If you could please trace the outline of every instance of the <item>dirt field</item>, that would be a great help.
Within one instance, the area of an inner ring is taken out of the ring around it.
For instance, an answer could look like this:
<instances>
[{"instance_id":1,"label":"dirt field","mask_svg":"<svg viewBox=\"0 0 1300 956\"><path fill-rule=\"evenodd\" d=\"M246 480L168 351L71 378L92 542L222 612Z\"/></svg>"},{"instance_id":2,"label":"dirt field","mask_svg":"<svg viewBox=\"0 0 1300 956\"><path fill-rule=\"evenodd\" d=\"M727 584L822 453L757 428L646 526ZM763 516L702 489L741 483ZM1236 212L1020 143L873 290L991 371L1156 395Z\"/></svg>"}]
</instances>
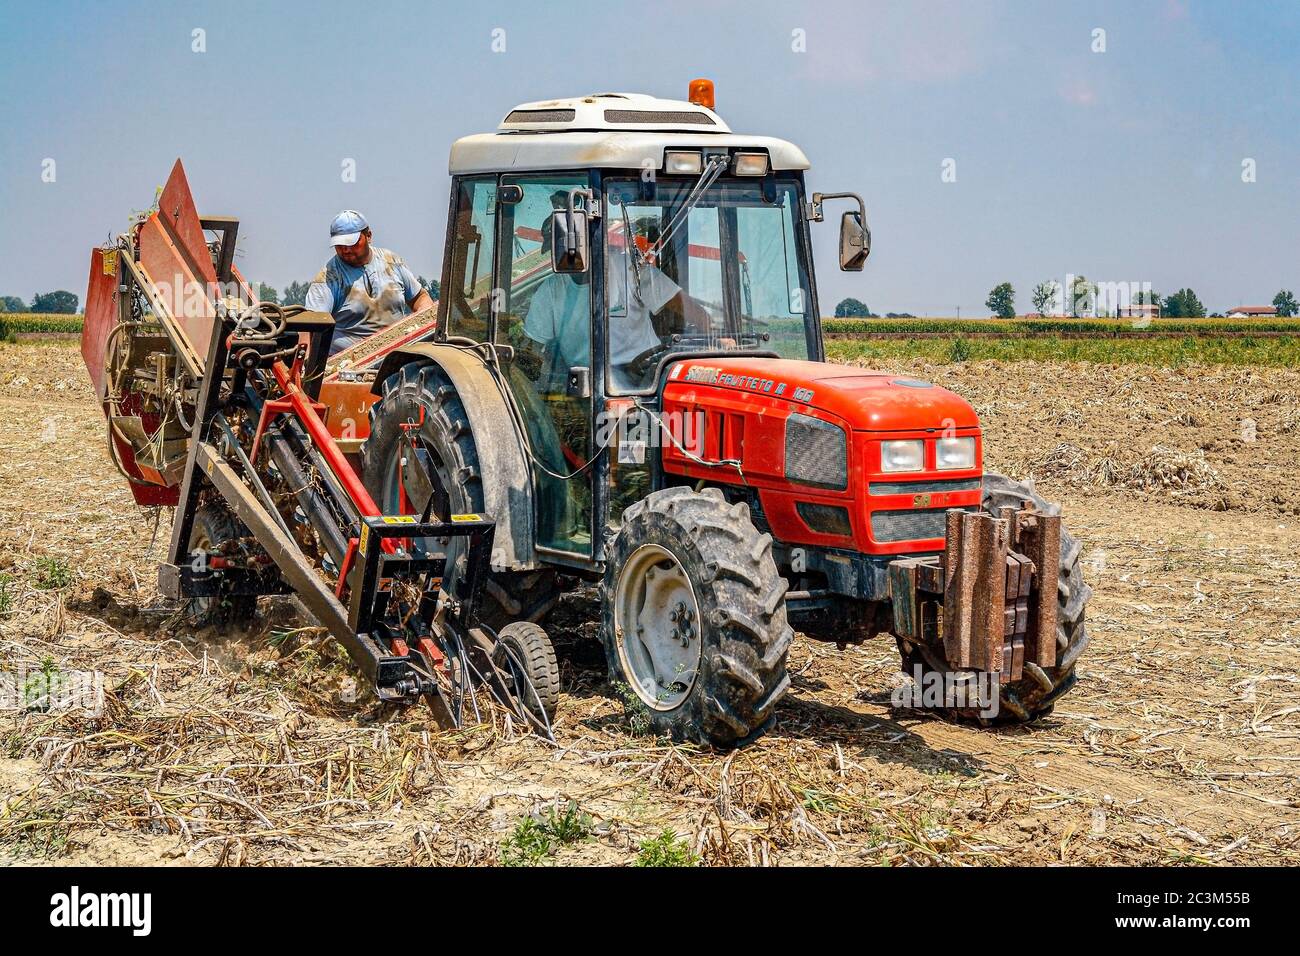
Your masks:
<instances>
[{"instance_id":1,"label":"dirt field","mask_svg":"<svg viewBox=\"0 0 1300 956\"><path fill-rule=\"evenodd\" d=\"M0 861L196 865L288 862L493 863L519 844L520 820L573 800L591 833L539 857L545 863L633 863L643 842L671 829L706 864L1236 864L1300 862L1300 483L1294 461L1300 432L1300 373L1286 370L984 363L936 366L897 360L891 366L965 393L984 417L988 467L1036 477L1041 491L1063 501L1068 527L1087 542L1091 646L1080 661L1080 683L1048 719L1030 729L983 730L889 709L898 654L883 640L843 651L799 640L789 658L793 686L770 733L738 753L715 754L635 735L607 694L597 646L573 632L557 633L565 684L556 747L497 726L436 734L418 710L392 711L340 700L351 672L337 653L287 607L272 608L261 633L234 641L190 632L157 597L154 566L164 556L170 516L139 511L104 453L103 425L74 345L0 345L0 568L10 609L0 620L0 669L100 670L107 676L103 715L0 712Z\"/></svg>"}]
</instances>

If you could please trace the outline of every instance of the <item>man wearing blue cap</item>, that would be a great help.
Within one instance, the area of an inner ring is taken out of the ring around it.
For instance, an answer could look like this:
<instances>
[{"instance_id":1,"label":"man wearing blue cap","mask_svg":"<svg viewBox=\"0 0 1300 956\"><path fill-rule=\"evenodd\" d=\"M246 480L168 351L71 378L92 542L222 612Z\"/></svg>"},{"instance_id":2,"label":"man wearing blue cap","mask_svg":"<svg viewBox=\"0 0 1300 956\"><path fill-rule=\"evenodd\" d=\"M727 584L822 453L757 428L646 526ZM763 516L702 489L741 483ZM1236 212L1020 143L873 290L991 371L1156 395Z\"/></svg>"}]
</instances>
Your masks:
<instances>
[{"instance_id":1,"label":"man wearing blue cap","mask_svg":"<svg viewBox=\"0 0 1300 956\"><path fill-rule=\"evenodd\" d=\"M344 210L335 217L331 225L331 243L336 253L310 285L305 302L307 309L333 314L336 323L331 348L332 354L353 346L402 315L432 307L433 301L401 258L392 252L371 245L371 230L365 217L355 210Z\"/></svg>"}]
</instances>

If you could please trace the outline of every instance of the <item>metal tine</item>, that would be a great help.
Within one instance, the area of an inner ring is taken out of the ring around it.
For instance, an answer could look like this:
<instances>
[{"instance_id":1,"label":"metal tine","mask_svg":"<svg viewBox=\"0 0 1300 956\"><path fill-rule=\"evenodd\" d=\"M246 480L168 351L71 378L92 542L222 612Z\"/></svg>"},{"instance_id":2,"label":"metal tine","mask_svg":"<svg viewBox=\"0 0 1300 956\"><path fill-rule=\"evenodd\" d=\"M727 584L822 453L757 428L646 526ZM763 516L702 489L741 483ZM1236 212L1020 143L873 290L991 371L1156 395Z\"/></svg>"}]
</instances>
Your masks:
<instances>
[{"instance_id":1,"label":"metal tine","mask_svg":"<svg viewBox=\"0 0 1300 956\"><path fill-rule=\"evenodd\" d=\"M491 669L491 679L474 667L473 672L497 702L511 711L523 721L544 732L546 739L554 744L553 732L548 719L539 720L519 698L517 694L513 694L506 690L503 674L493 661L489 660L488 665ZM521 671L518 677L522 679L538 704L538 708L545 718L545 711L541 704L540 696L530 679Z\"/></svg>"}]
</instances>

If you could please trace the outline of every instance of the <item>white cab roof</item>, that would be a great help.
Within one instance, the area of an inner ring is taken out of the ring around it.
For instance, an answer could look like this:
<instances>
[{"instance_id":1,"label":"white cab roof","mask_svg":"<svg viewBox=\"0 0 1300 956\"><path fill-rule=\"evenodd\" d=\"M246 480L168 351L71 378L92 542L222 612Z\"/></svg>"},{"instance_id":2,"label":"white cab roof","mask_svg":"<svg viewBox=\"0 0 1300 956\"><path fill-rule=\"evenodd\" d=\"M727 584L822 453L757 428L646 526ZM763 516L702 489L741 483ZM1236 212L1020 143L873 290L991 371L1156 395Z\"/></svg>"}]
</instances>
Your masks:
<instances>
[{"instance_id":1,"label":"white cab roof","mask_svg":"<svg viewBox=\"0 0 1300 956\"><path fill-rule=\"evenodd\" d=\"M457 140L452 146L449 165L451 174L597 167L642 169L661 168L664 150L715 147L766 150L774 170L804 170L810 165L804 153L791 143L771 137L734 134L716 112L689 102L661 99L641 94L595 94L588 96L520 104L508 114L494 133L472 135Z\"/></svg>"}]
</instances>

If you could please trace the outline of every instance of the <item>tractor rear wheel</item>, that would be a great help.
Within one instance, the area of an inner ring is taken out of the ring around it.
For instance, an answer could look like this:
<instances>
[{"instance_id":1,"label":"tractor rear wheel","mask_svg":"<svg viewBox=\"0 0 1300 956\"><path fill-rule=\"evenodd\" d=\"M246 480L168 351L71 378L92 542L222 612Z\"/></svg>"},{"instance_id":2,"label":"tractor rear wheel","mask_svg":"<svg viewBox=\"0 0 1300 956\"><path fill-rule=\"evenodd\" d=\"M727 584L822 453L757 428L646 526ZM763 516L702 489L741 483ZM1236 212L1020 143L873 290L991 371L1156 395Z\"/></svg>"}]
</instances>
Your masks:
<instances>
[{"instance_id":1,"label":"tractor rear wheel","mask_svg":"<svg viewBox=\"0 0 1300 956\"><path fill-rule=\"evenodd\" d=\"M452 514L484 512L484 489L477 447L466 409L449 377L437 364L414 362L400 368L382 383L382 397L370 409L370 435L361 449L365 487L384 514L415 513L425 503L408 501L399 480L405 436L426 452L435 489L447 493ZM515 620L539 620L556 600L554 574L548 571L492 573L484 585L478 617L496 631Z\"/></svg>"},{"instance_id":2,"label":"tractor rear wheel","mask_svg":"<svg viewBox=\"0 0 1300 956\"><path fill-rule=\"evenodd\" d=\"M744 503L729 505L716 487L699 493L678 486L656 492L626 508L609 556L602 586L602 631L611 683L628 687L622 695L627 709L645 717L653 732L721 747L734 746L759 735L771 721L776 704L790 686L784 663L794 634L787 621L784 598L787 585L778 572L771 552L771 536L757 532Z\"/></svg>"},{"instance_id":3,"label":"tractor rear wheel","mask_svg":"<svg viewBox=\"0 0 1300 956\"><path fill-rule=\"evenodd\" d=\"M1083 545L1061 527L1061 556L1058 583L1057 663L1054 668L1040 669L1037 675L1028 672L1019 682L1001 684L998 714L990 719L969 708L944 708L941 713L951 718L976 719L983 723L1026 723L1051 713L1055 701L1074 686L1076 661L1088 644L1085 619L1086 605L1093 591L1083 579L1081 561ZM995 473L986 473L983 482L982 507L995 516L1003 506L1021 507L1025 501L1032 501L1038 510L1049 515L1060 515L1060 506L1041 497L1031 484L1017 481ZM946 673L950 670L945 663L923 649L899 640L903 669L910 678L919 666L922 675L933 672Z\"/></svg>"},{"instance_id":4,"label":"tractor rear wheel","mask_svg":"<svg viewBox=\"0 0 1300 956\"><path fill-rule=\"evenodd\" d=\"M199 507L195 513L187 552L192 556L197 552L226 555L233 543L249 535L240 522L224 507L214 502ZM222 630L232 627L244 629L251 623L256 613L257 595L225 595L191 598L187 607L187 615L196 628L214 626Z\"/></svg>"}]
</instances>

